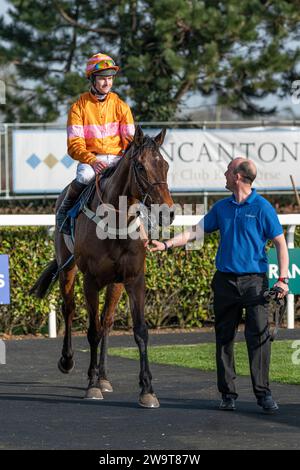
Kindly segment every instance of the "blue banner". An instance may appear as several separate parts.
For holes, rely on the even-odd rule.
[[[0,304],[10,304],[10,292],[9,273],[9,256],[7,255],[0,255]]]

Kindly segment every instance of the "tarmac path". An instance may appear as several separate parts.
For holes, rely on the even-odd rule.
[[[173,366],[151,365],[154,389],[161,402],[160,409],[142,409],[137,404],[139,390],[138,383],[139,363],[133,360],[109,357],[110,378],[114,387],[114,393],[105,394],[105,399],[100,401],[83,400],[89,356],[85,351],[88,347],[86,337],[73,337],[76,365],[71,375],[63,375],[56,368],[62,345],[62,338],[14,340],[6,341],[6,365],[0,365],[0,449],[76,449],[119,450],[145,449],[167,450],[242,449],[300,449],[300,386],[272,384],[273,394],[281,408],[277,415],[265,416],[256,404],[248,377],[239,377],[237,382],[240,395],[237,404],[238,409],[234,412],[218,411],[219,395],[216,389],[216,378],[214,373]],[[212,333],[181,333],[171,334],[150,335],[150,345],[163,344],[192,344],[214,340]],[[133,336],[111,336],[110,346],[135,346]],[[295,330],[286,335],[300,340],[300,333]]]

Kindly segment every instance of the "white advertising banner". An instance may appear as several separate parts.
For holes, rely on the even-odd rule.
[[[252,159],[257,166],[258,174],[254,184],[258,189],[273,190],[292,190],[290,176],[293,175],[297,185],[300,186],[300,128],[294,129],[275,129],[269,130],[259,129],[201,130],[197,129],[181,130],[169,130],[164,145],[164,155],[170,164],[169,175],[170,188],[174,191],[224,191],[224,174],[231,159],[242,156]]]
[[[15,130],[13,133],[13,146],[12,150],[13,158],[13,190],[15,193],[34,194],[60,193],[65,186],[75,178],[77,163],[67,154],[67,136],[65,130]]]
[[[262,190],[292,190],[290,176],[293,175],[297,186],[300,187],[300,128],[270,129],[254,128],[249,129],[208,130],[192,129],[173,129],[168,130],[162,151],[170,166],[168,177],[169,186],[172,191],[182,192],[219,191],[224,190],[224,173],[231,159],[240,156],[253,159],[259,171],[254,186]],[[75,177],[77,163],[68,156],[66,142],[66,131],[38,130],[16,130],[13,134],[13,189],[15,193],[58,193]],[[158,133],[159,129],[148,129],[144,131],[153,136]]]

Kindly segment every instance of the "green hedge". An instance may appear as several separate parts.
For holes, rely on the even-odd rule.
[[[214,260],[218,242],[218,238],[216,234],[206,237],[204,249],[186,252],[185,249],[177,249],[170,255],[163,253],[147,253],[146,282],[147,286],[145,315],[149,326],[154,327],[172,326],[189,327],[201,326],[210,314],[211,295],[210,284],[214,269]],[[28,291],[46,265],[53,257],[53,241],[44,228],[23,228],[5,229],[0,231],[0,253],[10,254],[11,305],[0,305],[0,332],[11,334],[46,333],[49,308],[51,302],[58,313],[59,328],[63,331],[63,323],[60,311],[61,302],[57,285],[53,290],[49,297],[42,301],[28,295]],[[82,289],[82,278],[80,273],[76,282],[76,315],[74,319],[74,328],[80,330],[86,329],[87,325],[85,304]],[[128,328],[132,325],[127,296],[124,294],[121,299],[115,316],[115,326],[121,328]],[[300,232],[298,227],[297,236],[297,246],[300,246]],[[102,292],[100,307],[103,303],[104,294]]]
[[[164,253],[147,253],[146,282],[147,286],[145,314],[149,327],[174,326],[186,327],[201,326],[203,320],[207,318],[210,299],[210,283],[214,268],[214,259],[217,243],[217,236],[211,236],[205,245],[205,250],[187,252],[183,249],[176,250],[171,256]],[[49,297],[42,301],[28,295],[28,291],[46,265],[53,257],[53,241],[44,228],[15,228],[0,230],[0,252],[10,254],[11,305],[7,306],[0,306],[0,332],[11,334],[22,334],[42,332],[47,332],[47,322],[50,302],[54,305],[58,315],[59,328],[63,330],[63,321],[60,312],[61,301],[57,284]],[[80,330],[87,328],[86,311],[82,288],[82,277],[80,272],[76,282],[76,315],[74,319],[74,328]],[[128,328],[132,325],[127,296],[124,292],[118,306],[115,319],[115,326],[121,328]],[[104,292],[100,297],[100,307],[103,303]]]

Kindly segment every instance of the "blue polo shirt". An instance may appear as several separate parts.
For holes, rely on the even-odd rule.
[[[218,230],[220,231],[220,242],[217,253],[216,260],[216,266],[219,271],[224,272],[231,272],[236,274],[251,273],[266,273],[268,268],[267,258],[265,248],[267,240],[271,239],[283,233],[283,230],[275,210],[269,202],[261,196],[257,194],[254,188],[252,192],[244,202],[240,204],[236,202],[234,195],[228,198],[218,201],[205,216],[201,225],[204,223],[204,231],[208,233]]]

